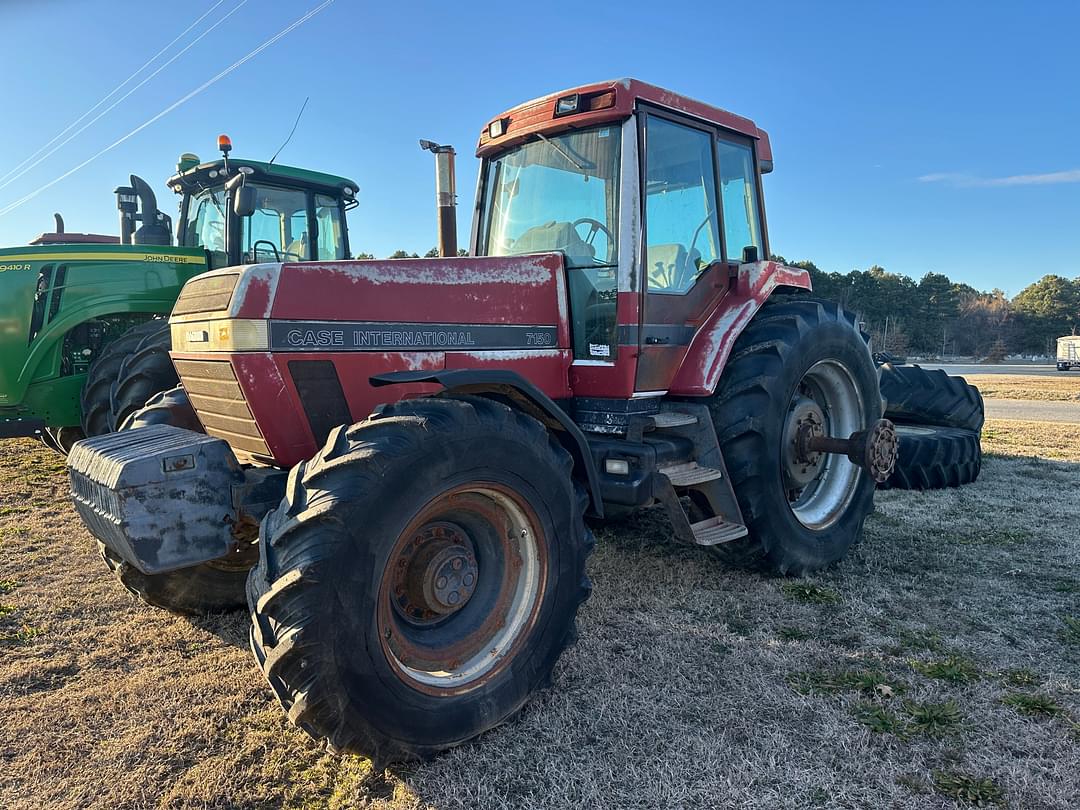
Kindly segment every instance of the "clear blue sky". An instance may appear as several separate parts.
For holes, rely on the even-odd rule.
[[[844,271],[876,264],[917,277],[932,269],[984,289],[999,286],[1011,294],[1046,273],[1080,276],[1080,3],[880,3],[562,2],[491,4],[339,1],[226,78],[85,168],[0,219],[0,245],[16,245],[51,227],[53,210],[63,212],[70,230],[117,232],[113,188],[133,172],[153,183],[164,211],[175,209],[163,182],[184,150],[211,160],[218,132],[231,134],[237,156],[267,159],[284,139],[305,96],[311,98],[300,128],[278,161],[348,175],[359,182],[361,204],[351,215],[352,247],[384,257],[398,247],[421,253],[436,242],[432,159],[416,145],[422,136],[458,147],[461,236],[466,237],[477,165],[472,153],[479,128],[493,115],[523,100],[587,81],[633,75],[751,117],[772,135],[776,167],[765,183],[772,248],[790,259],[810,258],[824,269]],[[1,0],[0,25],[4,39],[0,176],[65,127],[210,7],[215,0],[132,2],[128,0]],[[177,100],[318,4],[319,0],[250,0],[229,19],[102,119],[20,179],[0,189],[0,208],[60,175]],[[241,0],[227,0],[174,51]]]

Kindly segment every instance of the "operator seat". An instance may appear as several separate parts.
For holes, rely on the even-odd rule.
[[[609,359],[611,354],[595,354],[590,347],[609,346],[613,340],[616,305],[614,299],[601,297],[587,269],[595,264],[595,248],[583,240],[570,222],[552,221],[526,230],[513,243],[511,253],[516,255],[539,252],[560,251],[565,254],[567,266],[567,283],[570,300],[571,329],[575,346],[575,356]]]
[[[701,257],[699,251],[695,249],[688,253],[682,244],[673,243],[669,244],[649,245],[647,249],[647,272],[650,291],[683,293],[693,286],[698,274]]]
[[[511,253],[517,255],[541,252],[560,251],[566,255],[568,264],[580,266],[588,266],[593,264],[595,256],[595,248],[585,242],[569,222],[553,221],[527,229],[513,242]]]
[[[288,260],[306,261],[308,257],[307,240],[307,233],[305,230],[298,238],[289,243],[285,251],[284,258]]]

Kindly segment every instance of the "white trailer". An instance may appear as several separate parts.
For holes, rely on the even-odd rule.
[[[1080,335],[1073,335],[1071,336],[1064,336],[1057,339],[1057,370],[1062,371],[1066,371],[1074,369],[1080,369]]]

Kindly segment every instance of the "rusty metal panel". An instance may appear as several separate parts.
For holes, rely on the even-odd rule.
[[[734,285],[719,307],[707,317],[693,339],[683,361],[670,385],[670,393],[675,395],[704,396],[714,392],[736,339],[778,286],[784,286],[811,290],[809,272],[797,268],[787,267],[771,261],[741,264]]]
[[[340,262],[282,264],[270,315],[276,321],[285,320],[364,321],[377,322],[529,325],[561,326],[566,320],[562,254],[546,253],[526,256],[344,261]],[[246,303],[238,301],[238,313],[249,313]]]

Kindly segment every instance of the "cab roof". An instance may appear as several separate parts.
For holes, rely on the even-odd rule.
[[[327,191],[337,196],[345,186],[357,191],[358,187],[356,182],[344,177],[296,167],[232,157],[229,160],[229,170],[233,173],[243,166],[252,169],[251,177],[253,181],[276,182],[294,186],[311,187],[318,191]],[[210,171],[221,171],[224,167],[224,159],[200,164],[170,177],[167,182],[168,186],[178,193],[197,190],[200,186],[223,183],[225,178],[218,177],[209,178]]]
[[[484,157],[520,143],[538,132],[548,133],[624,119],[631,115],[640,101],[683,114],[755,139],[759,163],[763,171],[771,170],[772,156],[768,134],[749,119],[680,94],[631,78],[624,78],[575,87],[547,95],[519,105],[492,119],[481,132],[477,147],[477,157]],[[575,95],[581,97],[580,112],[556,116],[557,100]],[[502,121],[503,134],[491,137],[491,124]]]

